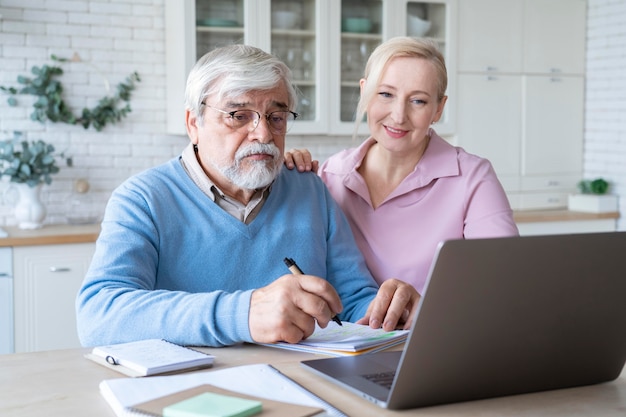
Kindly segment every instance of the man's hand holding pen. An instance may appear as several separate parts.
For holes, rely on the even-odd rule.
[[[320,327],[326,327],[335,315],[343,310],[341,300],[332,285],[322,278],[310,275],[296,275],[288,274],[282,276],[267,286],[255,290],[252,294],[250,309],[249,323],[252,339],[259,343],[272,343],[280,341],[291,343],[296,343],[309,336],[314,332],[316,320]]]
[[[340,298],[332,285],[322,278],[304,274],[292,258],[285,258],[284,262],[293,275],[284,275],[269,285],[254,291],[251,300],[249,324],[252,338],[259,343],[272,343],[280,341],[296,343],[310,336],[315,329],[316,322],[320,327],[325,328],[331,319],[342,325],[336,314],[343,310]],[[356,322],[359,324],[368,325],[373,328],[382,328],[389,331],[399,328],[409,329],[417,307],[420,295],[411,285],[396,279],[391,279],[382,284],[375,298],[369,305],[365,316]]]
[[[303,272],[292,258],[285,258],[284,261],[285,264],[292,273],[292,274],[297,275],[301,275],[305,274]],[[339,326],[343,326],[340,320],[337,315],[336,315],[332,317],[332,320],[336,322]]]

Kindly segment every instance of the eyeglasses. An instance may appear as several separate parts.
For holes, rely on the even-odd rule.
[[[226,124],[233,129],[237,130],[247,126],[249,132],[254,131],[258,125],[262,115],[256,111],[250,110],[240,110],[228,112],[211,106],[204,103],[207,107],[229,116],[226,120]],[[297,113],[290,111],[275,111],[264,115],[264,116],[268,123],[271,132],[275,134],[285,134],[291,127],[294,120],[298,117]]]

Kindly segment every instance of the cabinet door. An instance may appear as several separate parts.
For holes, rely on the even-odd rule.
[[[165,0],[166,58],[166,125],[168,133],[186,135],[184,120],[184,93],[187,75],[199,57],[216,46],[232,43],[244,43],[256,46],[280,56],[293,70],[296,85],[301,93],[296,111],[301,114],[289,134],[353,134],[355,129],[354,117],[359,96],[359,83],[367,58],[373,49],[385,39],[400,34],[416,34],[407,25],[407,12],[417,16],[419,10],[425,10],[426,18],[432,20],[432,26],[426,34],[436,38],[445,50],[449,73],[449,99],[446,112],[436,128],[439,134],[448,134],[453,132],[456,69],[454,44],[456,0],[409,1],[405,0],[213,0]],[[285,15],[279,18],[276,12],[295,11],[297,16],[296,23],[284,23]],[[362,122],[359,133],[367,133],[367,125]]]
[[[506,191],[516,191],[519,187],[520,155],[521,131],[522,77],[510,75],[476,74],[460,74],[458,91],[459,99],[458,128],[458,144],[468,151],[490,160]]]
[[[586,17],[586,0],[524,0],[524,71],[528,73],[545,73],[583,74],[585,65]]]
[[[187,76],[198,58],[216,47],[234,43],[245,43],[261,47],[258,26],[254,24],[259,16],[262,3],[249,0],[165,0],[166,64],[166,129],[168,133],[186,135],[184,112],[184,98]]]
[[[208,1],[196,0],[191,14],[196,17],[191,22],[191,27],[195,27],[195,56],[196,60],[214,48],[234,43],[240,43],[244,41],[245,8],[243,0],[225,1]]]
[[[311,0],[271,0],[271,31],[270,40],[272,53],[280,58],[290,67],[299,96],[298,104],[294,109],[299,115],[289,134],[322,134],[328,132],[328,98],[327,89],[329,72],[327,66],[328,55],[327,49],[323,46],[328,44],[328,5],[327,1]]]
[[[525,101],[523,110],[525,130],[522,149],[522,176],[554,176],[567,175],[580,176],[582,172],[584,99],[584,78],[580,76],[564,76],[560,77],[538,76],[526,76],[525,81]]]
[[[433,126],[439,135],[447,135],[456,133],[457,82],[456,84],[457,66],[456,60],[457,54],[457,0],[402,0],[393,4],[399,3],[403,6],[397,10],[399,14],[395,21],[386,21],[389,31],[401,29],[400,35],[416,37],[427,37],[436,41],[445,59],[448,75],[447,101],[441,119]],[[385,36],[386,40],[392,36]]]
[[[22,246],[13,248],[14,274],[15,329],[15,352],[26,352],[80,347],[76,329],[75,304],[76,295],[83,280],[95,249],[95,244],[91,243],[33,246]]]
[[[289,134],[328,133],[327,89],[328,85],[327,53],[328,37],[328,0],[183,0],[166,0],[166,61],[167,133],[186,135],[184,123],[184,93],[188,74],[198,58],[216,47],[237,43],[252,45],[275,54],[288,64],[293,71],[300,98],[295,109],[300,115]]]
[[[0,354],[14,353],[14,333],[13,283],[13,274],[12,251],[12,247],[0,247]]]
[[[385,40],[398,36],[420,36],[433,38],[438,44],[446,60],[448,71],[448,101],[443,115],[439,122],[434,126],[438,133],[444,135],[453,133],[455,128],[454,117],[456,94],[456,50],[454,41],[456,32],[456,0],[370,0],[366,1],[354,0],[342,0],[340,6],[338,2],[331,2],[331,16],[340,13],[341,21],[337,31],[330,24],[331,41],[329,46],[332,53],[330,64],[331,74],[331,91],[329,95],[331,115],[330,134],[353,134],[355,127],[354,119],[360,93],[358,81],[362,78],[367,60],[373,49]],[[366,30],[360,30],[348,24],[355,20],[365,20],[371,23]],[[359,135],[367,134],[367,126],[363,121],[359,127]],[[339,74],[336,78],[334,68],[339,68]]]
[[[476,72],[483,71],[513,73],[520,73],[522,69],[522,0],[461,0],[459,4],[458,54],[459,58],[458,67],[459,71]]]
[[[328,67],[330,86],[327,102],[330,116],[330,127],[329,132],[335,134],[353,134],[355,127],[355,114],[360,94],[359,81],[363,75],[366,62],[372,50],[382,42],[383,18],[383,0],[343,0],[330,2],[329,7],[330,17],[337,16],[330,23],[327,29],[330,34]],[[359,127],[359,133],[364,134],[367,130],[366,122],[362,122]]]

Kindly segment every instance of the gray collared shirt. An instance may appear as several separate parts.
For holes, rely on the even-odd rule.
[[[183,151],[180,158],[181,164],[191,179],[200,189],[206,195],[221,208],[234,217],[247,224],[251,223],[260,211],[270,192],[271,185],[264,188],[256,190],[248,204],[246,205],[224,194],[206,174],[199,162],[193,145],[191,142]]]

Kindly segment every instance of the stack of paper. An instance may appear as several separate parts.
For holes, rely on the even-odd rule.
[[[253,364],[202,372],[198,372],[167,376],[156,376],[148,378],[119,378],[103,380],[100,384],[100,391],[117,416],[160,415],[164,407],[206,391],[229,394],[239,393],[242,397],[251,396],[262,399],[264,410],[262,415],[290,417],[309,415],[339,417],[347,417],[345,414],[283,374],[269,364]],[[207,383],[213,388],[208,388]]]
[[[409,334],[409,330],[397,330],[389,332],[382,329],[373,329],[368,326],[347,322],[343,322],[341,326],[334,322],[329,322],[328,326],[322,329],[318,325],[313,334],[307,338],[295,344],[281,342],[272,344],[263,344],[266,346],[282,348],[292,350],[314,353],[320,353],[335,356],[341,356],[356,355],[375,352],[403,343]]]

